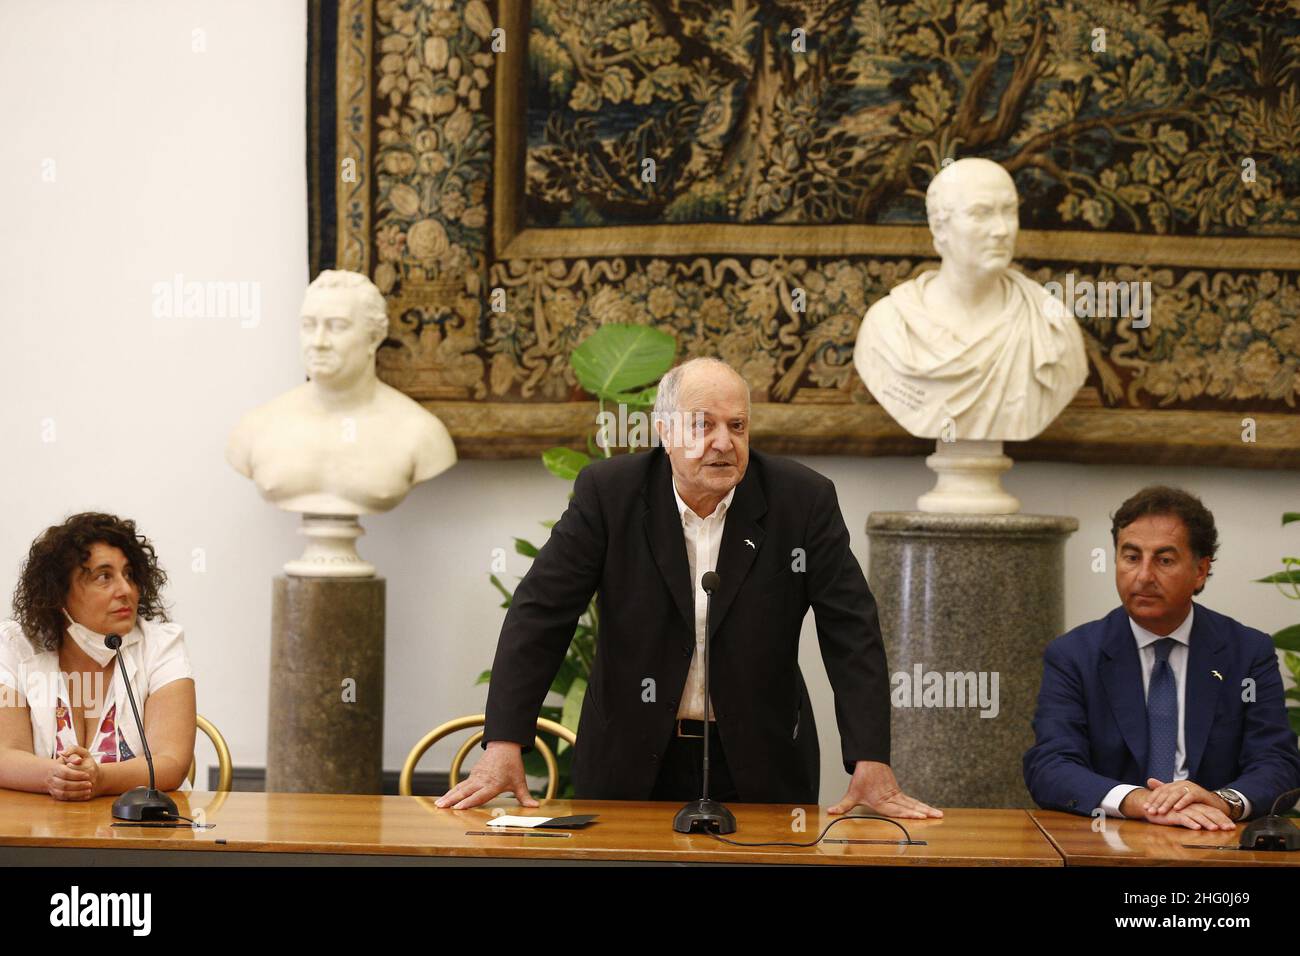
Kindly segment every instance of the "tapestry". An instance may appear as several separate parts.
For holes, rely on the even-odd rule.
[[[311,271],[334,267],[367,272],[389,299],[392,332],[380,354],[380,375],[442,417],[464,456],[527,456],[559,443],[582,445],[594,412],[567,365],[568,353],[601,323],[651,324],[675,335],[680,358],[713,354],[733,364],[752,386],[756,446],[791,453],[892,454],[926,452],[876,405],[851,365],[857,330],[867,307],[901,281],[937,264],[925,218],[925,187],[945,162],[973,155],[996,160],[1013,175],[1021,200],[1016,266],[1073,305],[1085,337],[1091,373],[1080,395],[1036,441],[1007,444],[1011,457],[1300,468],[1300,0],[1039,3],[1034,0],[710,0],[343,0],[311,4],[308,75]]]

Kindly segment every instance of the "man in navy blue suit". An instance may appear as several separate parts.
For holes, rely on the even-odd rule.
[[[1191,601],[1204,587],[1219,542],[1212,515],[1196,497],[1178,489],[1153,485],[1132,496],[1112,517],[1112,536],[1116,551],[1116,584],[1123,606],[1058,638],[1047,647],[1034,727],[1037,741],[1022,760],[1026,785],[1039,807],[1089,814],[1100,808],[1108,815],[1199,829],[1233,829],[1236,821],[1267,812],[1280,794],[1300,786],[1300,752],[1286,717],[1284,691],[1275,650],[1269,636]]]

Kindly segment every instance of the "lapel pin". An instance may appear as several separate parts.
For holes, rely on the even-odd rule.
[[[1212,670],[1211,672],[1213,676],[1221,681],[1223,680],[1223,676],[1221,674],[1218,670]]]
[[[744,539],[744,543],[748,545],[752,549],[756,549],[754,542],[749,538]]]

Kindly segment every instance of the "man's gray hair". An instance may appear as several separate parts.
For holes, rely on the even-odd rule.
[[[722,360],[711,357],[696,357],[670,369],[661,379],[659,383],[653,413],[653,421],[662,421],[670,427],[675,413],[680,411],[680,395],[682,382],[689,370],[710,366],[725,369],[735,375],[745,386],[747,408],[751,404],[749,383],[731,366]]]
[[[380,341],[387,337],[389,330],[389,323],[386,300],[376,285],[366,276],[360,273],[343,270],[324,270],[308,285],[308,291],[323,289],[342,289],[356,292],[361,306],[361,316],[371,328],[372,335]]]

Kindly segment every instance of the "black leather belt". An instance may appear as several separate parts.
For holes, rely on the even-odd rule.
[[[676,736],[680,738],[692,738],[703,739],[706,729],[706,722],[692,719],[679,719],[676,723]],[[716,721],[709,721],[707,728],[715,740],[718,736]]]

